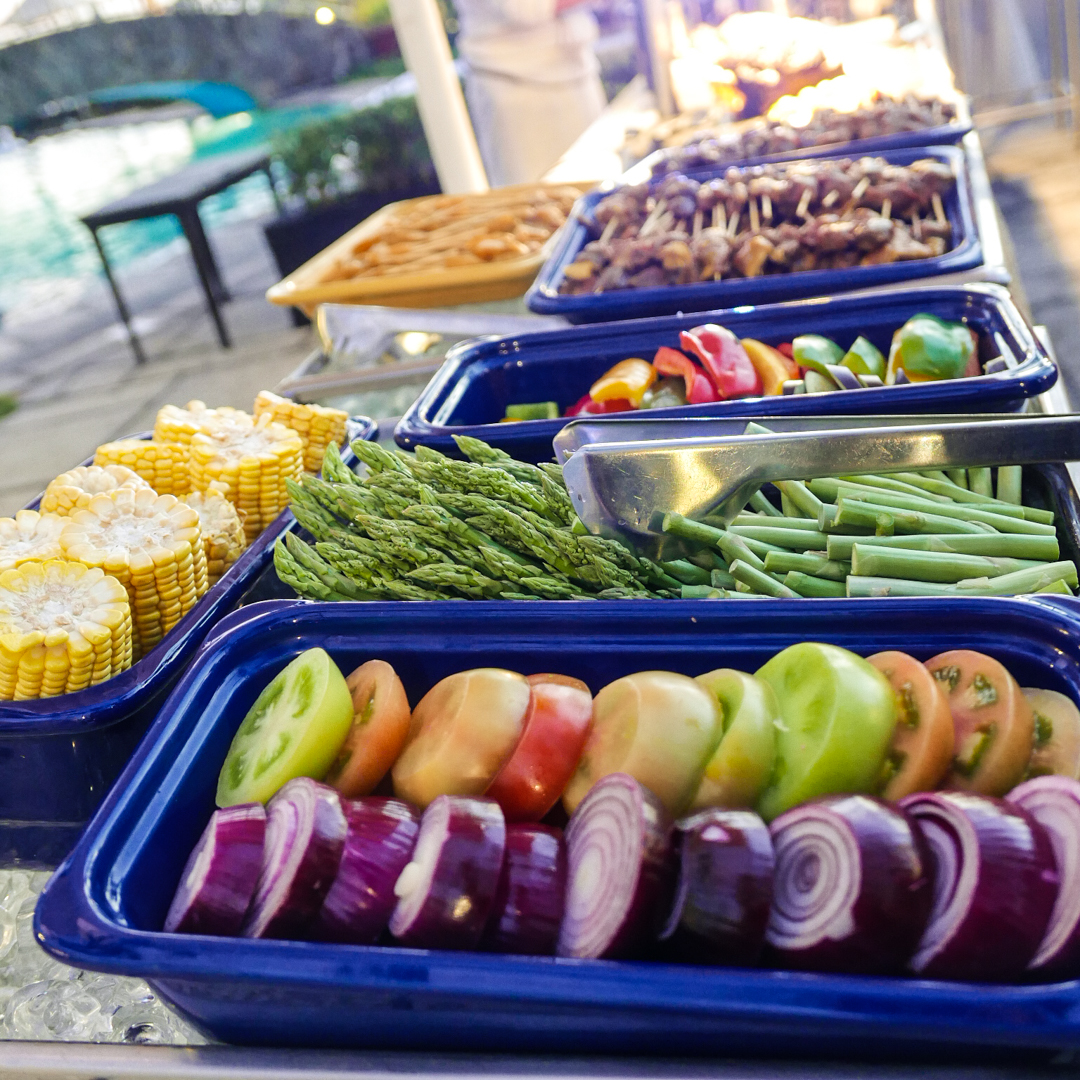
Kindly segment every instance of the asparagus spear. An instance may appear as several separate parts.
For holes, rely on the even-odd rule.
[[[779,517],[774,519],[755,514],[739,513],[730,524],[734,526],[752,526],[817,531],[817,517],[811,518],[801,517],[797,518]]]
[[[997,498],[1008,503],[1021,504],[1022,466],[1002,466],[998,468],[997,483]]]
[[[1021,570],[995,578],[979,578],[966,580],[956,583],[957,592],[972,595],[1015,595],[1034,592],[1063,579],[1070,587],[1077,588],[1078,581],[1076,565],[1069,561],[1059,561]]]
[[[783,580],[785,586],[801,596],[808,598],[838,598],[846,596],[846,589],[843,582],[810,575],[794,570],[787,573]]]
[[[838,480],[830,483],[831,501],[835,502],[841,497],[850,497],[880,504],[958,517],[964,520],[969,513],[989,512],[999,516],[1023,519],[1022,507],[1001,503],[972,504],[968,503],[959,504],[946,499],[928,499],[925,492],[914,494],[887,490],[849,481]]]
[[[900,509],[862,501],[842,498],[839,503],[837,523],[875,527],[881,532],[970,533],[993,532],[992,528],[980,523],[968,522],[940,515]]]
[[[808,529],[780,527],[765,525],[732,525],[729,531],[737,536],[769,543],[779,547],[801,550],[824,549],[827,541],[826,535],[822,531]]]
[[[954,585],[889,578],[867,577],[852,575],[846,579],[846,593],[848,597],[924,596],[933,596],[954,595],[957,589]]]
[[[675,512],[664,515],[661,528],[663,532],[717,548],[729,563],[739,560],[763,572],[765,568],[763,560],[754,553],[744,539],[736,534],[715,528],[704,523],[695,521]]]
[[[935,493],[931,490],[900,479],[908,474],[891,474],[887,475],[867,474],[852,474],[835,477],[815,479],[809,482],[812,489],[824,499],[835,499],[836,486],[841,482],[857,483],[867,486],[912,495],[920,495],[932,501],[947,502],[953,501],[948,495]],[[925,479],[918,474],[909,474],[921,480]]]
[[[710,585],[714,588],[719,588],[727,590],[732,590],[736,588],[736,581],[729,571],[725,570],[713,570],[710,575]]]
[[[736,560],[731,563],[729,570],[731,575],[737,582],[741,582],[749,587],[753,591],[761,594],[778,598],[797,598],[798,594],[768,574],[740,560]]]
[[[777,573],[797,572],[842,583],[851,571],[851,563],[831,560],[823,556],[808,553],[802,554],[784,551],[782,552],[769,552],[765,558],[765,569]]]
[[[691,585],[698,585],[711,584],[710,572],[686,560],[676,560],[658,563],[665,571],[682,584]]]
[[[993,492],[990,468],[972,468],[968,470],[969,489],[976,494],[993,497]]]
[[[946,474],[950,481],[959,487],[966,490],[968,488],[967,471],[962,469],[949,469],[945,470]]]
[[[992,497],[913,473],[899,473],[891,475],[897,479],[902,479],[922,488],[929,493],[943,495],[957,502],[984,504],[995,504],[1001,501]],[[1036,521],[1046,524],[1052,524],[1056,518],[1053,512],[1039,508],[1023,506],[1024,517],[1028,520]],[[854,476],[842,478],[857,481],[864,478]],[[992,506],[983,505],[985,509],[992,509]]]
[[[816,519],[821,509],[821,501],[802,481],[792,480],[778,481],[775,486],[780,490],[782,497],[786,497],[797,509],[802,511],[805,516]]]
[[[914,534],[895,536],[873,536],[829,535],[827,546],[828,557],[832,560],[850,560],[853,546],[859,544],[903,549],[1041,560],[1056,560],[1060,554],[1057,537],[986,533],[982,534]]]
[[[881,547],[856,543],[852,550],[851,572],[857,576],[888,577],[935,582],[953,583],[976,577],[995,577],[1046,564],[1029,560],[1015,559]]]
[[[760,489],[749,498],[748,505],[764,515],[781,519],[784,517],[782,511],[773,505]]]

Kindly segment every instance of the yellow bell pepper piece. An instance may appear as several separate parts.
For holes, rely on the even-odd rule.
[[[589,391],[591,399],[597,403],[611,400],[626,399],[632,402],[636,407],[640,406],[646,392],[656,380],[658,374],[651,364],[641,358],[629,358],[618,363],[593,384]]]
[[[782,353],[762,342],[754,339],[742,339],[741,343],[755,369],[761,377],[764,395],[778,395],[782,393],[784,381],[798,377],[792,365]]]

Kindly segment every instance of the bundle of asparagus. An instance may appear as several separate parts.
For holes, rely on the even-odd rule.
[[[357,441],[352,448],[368,470],[362,479],[345,466],[333,442],[326,448],[321,479],[310,475],[287,481],[294,515],[313,538],[313,545],[290,533],[274,550],[278,577],[304,597],[327,600],[366,599],[424,600],[437,599],[515,599],[668,598],[678,596],[683,582],[659,564],[639,557],[615,541],[587,535],[575,516],[557,464],[528,465],[471,437],[455,437],[467,461],[458,461],[423,446],[413,454],[388,451],[372,443]]]
[[[991,469],[914,472],[778,482],[782,508],[777,508],[759,491],[751,501],[752,512],[741,513],[731,524],[692,521],[674,513],[664,517],[663,530],[721,558],[725,564],[682,590],[683,597],[727,598],[733,589],[746,594],[779,597],[860,597],[950,595],[986,596],[1049,592],[1068,594],[1079,584],[1075,563],[1061,559],[1052,511],[1021,505],[1021,466],[998,468],[995,497]]]

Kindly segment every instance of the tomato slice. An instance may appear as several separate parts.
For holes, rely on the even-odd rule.
[[[508,822],[539,821],[559,799],[574,773],[592,722],[593,698],[588,686],[580,680],[556,674],[535,674],[528,677],[530,700],[519,742],[484,794],[499,803]]]
[[[934,656],[925,665],[946,691],[955,727],[954,760],[946,782],[948,786],[991,796],[1003,796],[1022,779],[1032,751],[1034,731],[1034,711],[1010,673],[995,659],[971,650],[954,650]]]
[[[794,805],[828,794],[872,792],[877,786],[896,723],[895,697],[886,679],[873,666],[851,652],[829,644],[807,642],[788,647],[763,666],[755,675],[769,684],[777,695],[781,719],[777,732],[777,761],[772,779],[758,803],[758,811],[767,822]]]
[[[322,781],[348,733],[353,714],[351,697],[343,675],[328,654],[319,647],[302,652],[270,682],[251,707],[235,735],[219,775],[216,797],[218,807],[268,801],[287,781],[303,776]]]
[[[1025,688],[1021,691],[1035,713],[1033,749],[1025,777],[1054,774],[1080,778],[1080,711],[1070,698],[1056,691]]]
[[[918,660],[900,651],[886,651],[867,657],[868,661],[887,678],[896,697],[897,723],[887,764],[890,773],[881,794],[886,800],[896,801],[914,793],[936,789],[949,770],[954,752],[955,736],[952,715],[947,697],[941,685]]]
[[[384,661],[375,659],[362,664],[349,675],[346,682],[351,694],[354,717],[348,735],[326,777],[326,781],[346,797],[353,798],[369,794],[385,776],[402,750],[409,733],[411,712],[404,688],[392,666]]]
[[[425,695],[413,712],[409,741],[391,770],[396,795],[422,808],[440,795],[482,796],[520,739],[530,699],[530,685],[522,675],[504,669],[484,668],[457,673],[442,680]]]
[[[716,669],[695,679],[718,701],[723,729],[719,744],[705,766],[704,774],[691,805],[692,810],[710,807],[749,808],[755,805],[772,774],[776,752],[776,726],[780,718],[775,694],[770,686],[751,675],[732,669]]]
[[[602,689],[593,701],[593,724],[577,768],[562,799],[567,812],[571,814],[591,787],[603,777],[616,772],[626,773],[651,790],[674,816],[687,809],[700,782],[706,761],[715,746],[720,720],[714,697],[688,676],[670,672],[647,671],[620,678]]]

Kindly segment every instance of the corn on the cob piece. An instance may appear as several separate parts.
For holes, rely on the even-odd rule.
[[[95,685],[125,670],[132,662],[132,623],[128,594],[121,583],[98,568],[88,568],[78,563],[56,559],[41,563],[33,561],[0,573],[0,700],[22,700],[56,696]]]
[[[264,416],[241,427],[232,419],[211,422],[208,430],[194,434],[191,444],[191,481],[193,491],[206,491],[215,480],[221,484],[228,499],[241,514],[246,538],[251,543],[288,503],[287,479],[300,477],[303,463],[303,444],[297,432]]]
[[[67,522],[65,518],[54,514],[40,514],[36,511],[23,509],[16,512],[15,518],[0,518],[0,571],[14,568],[29,561],[39,562],[61,557],[60,535]]]
[[[206,563],[196,511],[170,495],[158,495],[150,489],[122,489],[93,497],[87,507],[72,514],[60,538],[65,558],[100,568],[117,578],[127,589],[132,611],[134,659],[138,659],[150,651],[193,606],[207,587]]]
[[[182,501],[196,510],[199,517],[201,535],[206,558],[209,586],[213,586],[246,549],[247,542],[240,514],[225,495],[225,485],[216,482],[211,484],[206,492],[192,492],[183,497]]]
[[[124,487],[135,489],[149,486],[146,480],[130,469],[121,465],[111,465],[101,466],[94,465],[77,467],[56,477],[47,487],[41,499],[42,512],[64,515],[85,507],[94,495]]]
[[[182,408],[172,405],[166,405],[160,409],[157,415],[153,431],[154,442],[189,444],[193,435],[201,429],[205,415],[214,411],[209,409],[203,401],[191,400]]]
[[[114,464],[122,465],[132,470],[145,480],[157,494],[181,495],[190,490],[189,479],[188,457],[186,449],[182,444],[157,442],[139,439],[126,439],[100,445],[96,450],[93,464],[99,466]]]
[[[333,442],[340,447],[346,439],[346,422],[349,415],[344,411],[318,405],[295,402],[267,391],[261,391],[255,399],[254,412],[256,418],[267,413],[272,419],[293,429],[300,435],[304,445],[304,469],[308,472],[318,473],[321,469],[324,453],[329,443]]]

